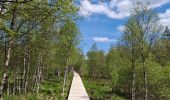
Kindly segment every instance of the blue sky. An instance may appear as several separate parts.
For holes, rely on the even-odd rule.
[[[84,17],[83,19],[78,21],[77,23],[82,34],[81,42],[80,47],[83,49],[84,53],[87,53],[90,49],[93,44],[96,43],[98,48],[106,52],[109,50],[110,46],[116,44],[116,42],[120,39],[122,34],[121,30],[123,30],[123,26],[127,21],[130,14],[131,9],[132,9],[138,0],[111,0],[111,2],[109,3],[96,3],[96,0],[91,0],[94,2],[89,2],[89,0],[80,0],[80,10],[79,12],[80,16]],[[150,2],[149,6],[157,11],[160,17],[160,20],[163,25],[170,26],[170,0],[150,0]],[[148,2],[148,0],[143,0],[142,3],[144,3]]]

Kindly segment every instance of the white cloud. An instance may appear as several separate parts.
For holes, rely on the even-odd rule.
[[[111,10],[113,9],[108,7],[110,6],[101,3],[99,4],[93,4],[89,2],[91,1],[87,0],[82,0],[81,3],[80,9],[79,11],[80,15],[84,16],[86,17],[91,15],[95,13],[96,14],[102,14],[106,15],[111,18],[118,19],[119,19],[129,16],[129,13],[125,11],[127,11],[127,10],[130,6],[125,5],[127,4],[131,4],[127,2],[121,2],[117,4],[117,5],[119,9],[118,9],[115,11]],[[121,6],[129,7],[127,8],[125,8]],[[128,0],[127,0],[125,1],[130,1]]]
[[[125,26],[123,25],[119,26],[117,28],[118,31],[123,32],[125,30]]]
[[[111,39],[107,37],[93,37],[93,40],[96,42],[117,42],[117,40],[115,39]]]
[[[170,2],[170,0],[150,0],[149,3],[150,3],[150,7],[153,8],[161,7],[161,6]],[[147,3],[148,1],[147,0],[143,0]],[[138,0],[140,1],[142,0]]]
[[[166,13],[161,13],[159,14],[160,20],[162,25],[170,27],[170,9],[168,9],[164,12]]]
[[[82,0],[80,1],[81,5],[80,3],[80,8],[79,12],[81,16],[87,17],[93,14],[103,14],[111,18],[116,19],[122,19],[128,17],[130,14],[131,9],[134,7],[135,3],[139,1],[143,3],[143,4],[147,4],[148,2],[148,0],[142,0],[144,1],[138,0],[110,0],[112,1],[108,4],[102,3],[92,3],[88,0]],[[149,0],[150,4],[148,5],[152,8],[154,8],[159,7],[170,2],[170,0]]]

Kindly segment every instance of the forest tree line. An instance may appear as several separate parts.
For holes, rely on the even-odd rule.
[[[98,49],[96,44],[93,45],[87,54],[87,58],[86,63],[87,64],[86,71],[83,73],[90,75],[90,77],[93,77],[93,80],[98,80],[102,79],[113,80],[110,84],[112,88],[112,92],[122,95],[127,99],[136,100],[166,100],[170,99],[170,59],[170,32],[169,28],[165,26],[160,23],[160,19],[157,13],[153,9],[149,9],[146,5],[137,4],[136,8],[132,9],[131,15],[126,22],[122,31],[122,36],[120,40],[110,48],[110,50],[106,53]]]
[[[66,95],[65,88],[67,84],[68,74],[72,65],[80,66],[79,61],[82,57],[82,54],[78,48],[80,33],[78,28],[76,22],[79,18],[78,13],[77,15],[78,8],[73,0],[16,0],[12,1],[0,1],[0,63],[0,96],[0,100],[6,95],[8,96],[13,95],[13,96],[18,95],[29,93],[40,93],[41,84],[45,81],[54,79],[58,76],[63,78],[63,84],[62,88],[61,93],[57,94],[58,95],[62,94],[64,96]]]
[[[112,88],[112,92],[123,95],[127,99],[136,100],[140,99],[149,100],[161,100],[159,99],[168,100],[170,97],[170,47],[170,29],[161,25],[159,16],[155,11],[143,5],[139,5],[131,11],[131,15],[126,23],[122,32],[123,33],[121,39],[114,45],[110,49],[106,54],[101,50],[98,49],[96,44],[94,44],[89,52],[85,56],[82,52],[81,48],[77,48],[80,42],[81,35],[76,22],[80,17],[77,13],[79,9],[75,4],[74,0],[16,0],[8,2],[0,2],[0,76],[0,100],[5,96],[10,96],[23,95],[29,93],[39,93],[43,91],[41,89],[44,82],[56,79],[63,78],[55,83],[62,81],[62,86],[57,87],[62,87],[58,95],[66,96],[66,87],[68,84],[68,78],[71,71],[75,70],[83,76],[87,75],[97,81],[101,79],[106,79],[111,81],[110,86]]]

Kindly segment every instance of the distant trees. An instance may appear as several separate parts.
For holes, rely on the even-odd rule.
[[[87,54],[88,60],[87,58],[88,71],[91,76],[95,78],[107,78],[109,75],[108,71],[108,67],[106,67],[105,62],[106,58],[104,52],[99,50],[98,49],[96,45],[97,44],[93,44],[91,48],[91,49]]]
[[[98,50],[95,44],[93,45],[91,49],[87,54],[87,62],[89,75],[90,75],[99,79],[102,79],[103,75],[110,75],[112,80],[112,91],[117,94],[120,94],[132,100],[141,99],[147,100],[162,99],[169,99],[170,87],[168,82],[170,81],[169,76],[169,53],[169,29],[167,28],[163,29],[160,23],[159,18],[156,12],[151,9],[139,4],[132,12],[127,22],[124,26],[125,27],[123,33],[121,40],[115,46],[110,48],[109,52],[105,54]]]

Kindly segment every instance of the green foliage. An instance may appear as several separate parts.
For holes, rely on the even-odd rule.
[[[79,52],[80,51],[76,50],[78,48],[76,48],[79,42],[79,36],[80,34],[78,29],[75,23],[71,21],[67,21],[69,22],[66,22],[62,28],[60,30],[58,34],[57,41],[55,45],[56,45],[55,53],[55,57],[57,60],[58,67],[59,66],[64,66],[72,64],[74,62],[70,62],[68,61],[72,61],[68,59],[71,59],[71,55],[72,57],[77,55],[73,55]]]
[[[48,100],[46,99],[50,100],[48,99],[61,100],[66,100],[68,93],[67,95],[63,97],[61,94],[62,90],[62,87],[63,77],[62,77],[55,79],[51,80],[47,80],[42,83],[41,84],[40,89],[40,93],[36,94],[37,93],[27,93],[22,95],[18,95],[12,96],[13,95],[8,96],[10,95],[5,95],[4,98],[4,100],[20,100],[18,99],[25,100]],[[66,88],[66,92],[69,93],[70,85],[71,87],[72,77],[73,77],[72,74],[69,74],[67,87]]]
[[[0,19],[0,27],[1,31],[2,31],[9,34],[12,38],[13,37],[17,35],[17,32],[16,32],[5,26],[3,22],[2,23]]]
[[[112,91],[111,82],[111,80],[105,79],[95,79],[95,80],[89,77],[84,76],[86,77],[83,78],[83,81],[89,96],[91,100],[122,100],[126,99],[122,96]]]
[[[71,68],[82,74],[85,86],[89,95],[92,100],[122,100],[131,98],[132,91],[132,87],[135,89],[136,99],[143,99],[147,85],[148,93],[148,99],[165,100],[170,99],[170,58],[169,39],[161,39],[159,38],[161,31],[159,30],[163,27],[159,24],[159,16],[151,9],[146,9],[146,7],[139,5],[134,9],[125,26],[122,38],[115,47],[111,47],[108,53],[106,54],[102,51],[98,49],[96,44],[93,45],[87,55],[84,55],[78,46],[80,41],[80,32],[76,23],[76,20],[80,18],[77,12],[79,8],[75,5],[73,0],[55,0],[50,2],[49,0],[32,0],[31,2],[23,3],[4,3],[3,5],[6,11],[5,13],[0,15],[0,34],[4,36],[0,41],[0,66],[3,66],[7,60],[10,66],[1,67],[0,74],[2,75],[3,70],[6,70],[9,74],[4,93],[4,100],[17,100],[21,99],[30,100],[47,100],[54,99],[61,100],[66,99],[66,96],[61,96],[63,81],[63,77],[65,68],[68,67],[68,73],[71,72]],[[66,86],[66,91],[68,93],[72,78],[72,74],[68,76]],[[12,39],[13,43],[11,52],[8,56],[9,60],[5,59],[7,55],[4,56],[10,48],[9,43]],[[27,82],[27,88],[25,93],[23,84]],[[165,33],[169,32],[168,28],[166,28]],[[8,47],[5,49],[4,41]],[[39,84],[41,88],[37,88]],[[86,74],[91,77],[86,77]],[[40,92],[35,94],[34,92]],[[87,59],[84,57],[87,56]],[[0,80],[2,80],[1,76]]]
[[[4,88],[4,97],[11,100],[11,95],[14,95],[14,99],[18,100],[19,99],[36,99],[40,100],[47,99],[45,100],[54,99],[62,99],[67,98],[61,96],[62,89],[63,75],[65,66],[71,66],[78,67],[82,66],[83,60],[84,59],[79,50],[77,46],[79,43],[79,39],[80,33],[75,21],[80,17],[77,13],[78,9],[73,0],[56,0],[52,3],[48,0],[33,0],[23,3],[2,3],[3,7],[4,5],[5,12],[0,14],[0,26],[1,36],[5,36],[0,40],[0,49],[1,53],[0,58],[0,62],[1,66],[7,61],[9,64],[9,66],[1,67],[0,73],[3,75],[2,70],[6,70],[9,75],[5,83],[10,85]],[[66,91],[67,93],[71,83],[71,78],[68,78]],[[11,48],[12,47],[11,54],[5,55]],[[6,41],[7,48],[5,50],[5,46],[3,43]],[[5,59],[4,55],[9,57],[9,60]],[[11,47],[9,45],[9,41],[13,40],[12,41]],[[50,81],[48,81],[55,78],[56,77],[59,79]],[[35,91],[40,93],[33,95]],[[9,98],[5,96],[8,94]],[[58,73],[58,78],[57,75],[57,71]],[[70,72],[70,68],[68,71]]]
[[[88,67],[88,71],[91,76],[95,78],[95,77],[97,78],[101,78],[103,77],[108,78],[110,76],[109,73],[109,66],[107,67],[105,63],[106,59],[105,55],[103,51],[98,50],[96,44],[94,44],[91,49],[87,54],[88,59],[87,60]]]

